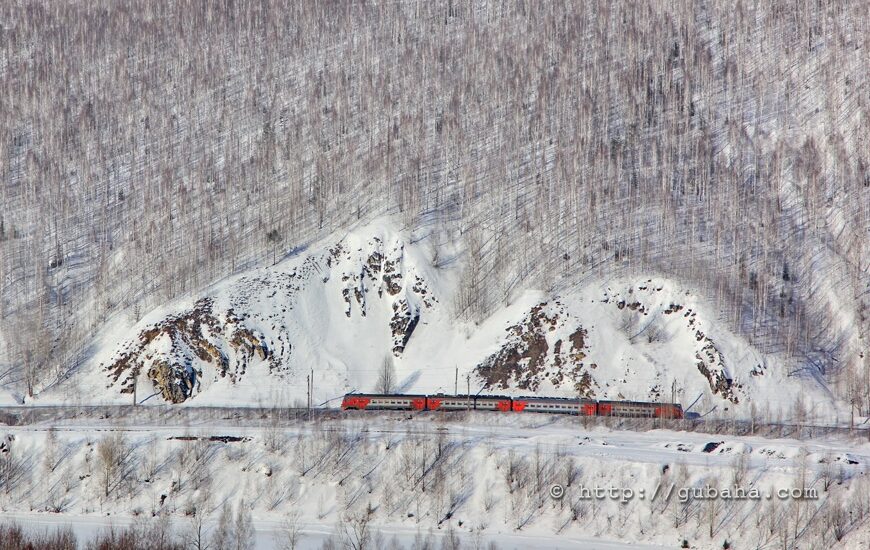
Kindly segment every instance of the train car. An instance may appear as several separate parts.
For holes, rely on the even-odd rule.
[[[513,399],[512,408],[515,412],[535,412],[557,414],[568,414],[584,416],[595,416],[597,412],[597,403],[592,400],[587,400],[571,398],[545,397],[535,397],[518,397]]]
[[[508,412],[512,410],[512,399],[508,396],[474,396],[474,410],[480,410],[489,411]]]
[[[598,401],[598,416],[609,416],[639,418],[653,418],[655,412],[653,404],[640,402],[626,401]]]
[[[458,396],[438,394],[433,396],[427,396],[427,402],[426,409],[432,411],[470,410],[474,408],[474,401],[472,396]]]
[[[425,410],[427,401],[425,395],[374,394],[348,394],[344,396],[341,407],[345,410]]]
[[[682,409],[678,405],[658,403],[629,401],[598,401],[598,412],[599,416],[612,416],[634,418],[648,418],[665,417],[662,413],[677,414],[677,408],[680,416],[667,416],[667,418],[682,418]]]
[[[680,419],[684,418],[683,410],[680,404],[666,403],[657,405],[655,416],[659,418],[674,419]]]

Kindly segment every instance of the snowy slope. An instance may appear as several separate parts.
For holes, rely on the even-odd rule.
[[[371,528],[389,538],[396,534],[407,549],[417,531],[440,538],[452,529],[474,548],[493,540],[502,548],[614,548],[596,538],[679,548],[684,539],[697,549],[746,548],[865,548],[870,530],[866,501],[870,480],[864,473],[870,460],[870,445],[851,439],[772,439],[657,430],[637,432],[584,426],[581,419],[543,415],[509,417],[476,413],[449,418],[442,415],[360,414],[343,419],[285,424],[270,428],[239,427],[216,419],[194,427],[163,425],[114,426],[110,421],[82,418],[56,423],[52,431],[40,424],[3,428],[0,450],[16,475],[0,494],[2,518],[33,522],[71,522],[79,526],[101,521],[125,525],[138,518],[154,529],[153,516],[164,516],[180,534],[189,529],[194,511],[208,522],[209,535],[225,502],[238,509],[244,502],[260,532],[280,530],[284,520],[294,515],[309,548],[372,506]],[[758,499],[709,500],[686,491],[705,487],[755,489]],[[125,450],[118,469],[106,476],[99,454],[100,445],[115,438]],[[816,496],[806,501],[767,496],[798,487],[812,488]],[[617,488],[617,495],[593,499],[580,493],[582,488]],[[564,498],[554,500],[548,491],[556,483],[565,489]],[[774,540],[792,542],[797,533],[800,545],[771,544]],[[842,531],[837,545],[830,526]]]
[[[802,395],[809,404],[827,402],[826,392],[814,381],[787,377],[776,360],[761,355],[743,339],[720,327],[697,296],[674,281],[655,279],[595,282],[554,295],[529,291],[479,324],[457,320],[454,305],[462,266],[456,261],[435,268],[435,245],[425,236],[412,237],[383,220],[310,248],[271,267],[250,271],[218,283],[205,291],[152,312],[131,328],[120,324],[93,345],[98,351],[70,382],[38,397],[40,403],[68,400],[70,389],[85,402],[131,402],[134,385],[139,403],[156,392],[152,400],[194,404],[294,404],[306,399],[306,376],[314,371],[314,403],[326,402],[350,390],[373,391],[385,357],[395,364],[398,392],[453,392],[458,379],[458,392],[564,395],[596,398],[679,401],[686,406],[700,398],[694,410],[749,415],[749,403],[787,414],[796,396]]]

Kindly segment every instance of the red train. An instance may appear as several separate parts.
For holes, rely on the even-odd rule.
[[[684,417],[681,405],[672,403],[660,403],[625,401],[600,401],[572,398],[446,395],[370,394],[352,393],[344,396],[341,406],[343,410],[398,410],[421,411],[482,410],[501,412],[535,412],[557,414],[570,414],[584,416],[599,416],[682,419]]]

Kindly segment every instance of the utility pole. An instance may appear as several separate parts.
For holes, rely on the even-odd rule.
[[[466,379],[467,377],[467,409],[471,409],[470,383],[470,373],[468,373]]]
[[[310,415],[311,393],[311,386],[310,375],[306,375],[306,383],[307,399],[306,403],[307,413],[307,417],[310,421]]]
[[[314,397],[313,393],[314,389],[314,383],[313,366],[310,371],[310,378],[309,407],[309,411],[308,413],[309,417],[309,421],[311,418],[311,410],[313,403]]]
[[[134,376],[133,381],[133,406],[136,406],[137,402],[137,378],[138,377]]]

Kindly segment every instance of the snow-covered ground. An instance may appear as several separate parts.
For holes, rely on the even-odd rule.
[[[4,517],[35,527],[71,522],[83,537],[108,524],[127,525],[139,517],[168,514],[179,534],[189,527],[195,509],[212,529],[224,503],[251,510],[259,547],[272,548],[292,515],[304,536],[304,548],[315,547],[361,517],[369,517],[371,532],[385,543],[395,537],[402,546],[412,546],[417,532],[443,538],[450,528],[469,545],[494,540],[500,548],[674,548],[686,541],[693,548],[722,548],[726,540],[734,547],[831,547],[858,548],[868,540],[867,518],[870,513],[870,484],[865,473],[870,460],[870,443],[842,438],[809,441],[723,436],[662,430],[643,432],[615,431],[602,426],[584,428],[582,420],[541,415],[507,417],[480,413],[446,416],[361,413],[358,418],[281,425],[267,428],[241,428],[219,420],[199,426],[114,426],[111,421],[86,419],[3,429],[7,478],[0,476],[0,506]],[[698,492],[707,487],[758,491],[757,499],[706,499]],[[122,447],[114,466],[105,463],[107,441]],[[601,498],[587,498],[583,488],[615,490]],[[801,488],[811,499],[791,499],[790,491]],[[565,489],[562,498],[551,497],[552,486]]]
[[[465,533],[456,535],[464,548],[484,548],[493,542],[501,550],[547,549],[552,550],[580,549],[585,550],[663,550],[669,547],[652,544],[622,542],[598,538],[577,536],[567,537],[551,535],[512,533],[490,534],[479,537]],[[50,515],[35,513],[5,513],[3,519],[17,524],[34,533],[49,531],[70,526],[80,542],[91,540],[110,529],[121,529],[135,525],[135,519],[125,517],[119,518],[69,515]],[[389,526],[381,529],[375,543],[375,550],[390,548],[414,548],[419,541],[429,542],[432,549],[443,546],[444,533],[436,529],[421,530],[400,526]],[[285,528],[281,522],[254,518],[253,524],[255,529],[254,546],[257,550],[280,550],[284,549]],[[297,550],[319,550],[335,535],[335,526],[316,524],[302,527]],[[183,520],[177,520],[173,526],[178,533],[187,527]],[[217,521],[209,521],[209,529],[215,529]]]
[[[4,429],[0,511],[30,528],[71,522],[82,540],[108,525],[122,526],[168,516],[176,533],[183,535],[198,516],[213,531],[223,506],[251,511],[258,548],[276,548],[290,518],[303,535],[303,549],[346,538],[350,525],[368,524],[374,546],[413,547],[431,534],[437,546],[452,531],[471,549],[493,541],[501,548],[722,548],[724,544],[787,547],[861,546],[868,537],[870,445],[847,438],[803,441],[657,430],[621,431],[571,417],[475,413],[452,415],[371,414],[251,428],[217,418],[177,424],[148,421],[149,405],[175,402],[177,407],[302,405],[306,396],[306,377],[313,376],[313,403],[334,406],[345,391],[374,391],[387,358],[395,370],[394,390],[405,393],[510,393],[679,402],[690,411],[714,418],[819,424],[846,424],[849,414],[816,379],[789,376],[779,359],[764,355],[720,323],[702,298],[671,280],[654,277],[603,281],[554,292],[526,291],[478,323],[462,315],[458,262],[438,256],[426,235],[410,235],[383,220],[309,248],[272,266],[246,272],[151,312],[135,323],[122,315],[92,344],[93,356],[69,379],[43,390],[26,406],[145,402],[132,416],[54,421]],[[730,487],[757,493],[757,498],[711,499],[691,492]],[[815,490],[813,499],[794,500],[788,490]],[[615,490],[604,498],[588,498],[584,490]],[[20,395],[9,392],[0,402],[20,402]],[[554,485],[565,494],[551,497]]]
[[[150,313],[133,325],[127,317],[116,318],[93,345],[93,357],[71,379],[42,391],[29,403],[131,403],[135,387],[137,401],[174,401],[192,405],[288,405],[306,400],[306,376],[314,374],[314,403],[325,402],[351,390],[373,391],[385,358],[393,362],[396,374],[395,390],[407,393],[451,392],[533,394],[679,402],[697,412],[729,417],[766,416],[787,419],[796,414],[795,402],[812,421],[827,422],[848,418],[846,411],[816,379],[789,375],[778,358],[761,354],[746,341],[723,326],[701,298],[675,282],[659,278],[589,282],[581,287],[552,292],[528,291],[510,301],[480,323],[463,320],[458,281],[462,275],[461,262],[444,258],[445,250],[434,245],[426,234],[416,235],[398,230],[388,219],[379,221],[310,247],[270,267],[245,272]]]

